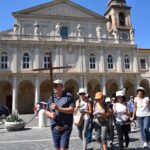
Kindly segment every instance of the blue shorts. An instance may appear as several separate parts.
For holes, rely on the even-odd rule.
[[[56,129],[57,128],[52,127],[51,129],[53,138],[53,140],[55,148],[58,148],[56,149],[61,148],[68,149],[69,147],[69,142],[72,129],[67,129],[63,131],[61,131],[61,132]]]

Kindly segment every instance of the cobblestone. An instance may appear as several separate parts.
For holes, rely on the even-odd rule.
[[[0,122],[0,150],[54,150],[53,146],[52,139],[49,127],[45,128],[38,128],[38,120],[36,117],[31,123],[26,126],[25,130],[21,131],[13,132],[8,132]],[[141,150],[142,148],[142,144],[140,140],[140,134],[138,129],[137,131],[131,132],[130,135],[130,141],[131,141],[129,145],[130,150]],[[74,128],[71,135],[70,146],[70,150],[81,150],[82,148],[82,143],[78,137],[76,127],[74,127]],[[94,136],[93,138],[93,142],[89,144],[88,145],[88,149],[91,150],[96,150],[100,149],[100,145],[94,140]],[[116,134],[115,136],[114,143],[114,147],[110,149],[116,150],[120,150],[118,148],[118,142]],[[32,115],[26,115],[21,117],[27,121],[29,121],[32,117]]]

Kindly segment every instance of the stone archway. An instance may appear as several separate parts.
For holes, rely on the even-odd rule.
[[[12,86],[10,82],[5,80],[4,81],[0,81],[0,104],[6,105],[9,109],[11,112],[12,108]]]
[[[41,101],[48,102],[49,99],[51,94],[51,87],[50,80],[45,80],[41,83],[40,88],[40,100],[38,101]]]
[[[93,79],[89,81],[87,85],[87,90],[89,95],[92,99],[93,101],[94,99],[96,91],[97,92],[101,91],[101,87],[98,81],[98,80]]]
[[[118,90],[118,86],[116,81],[112,79],[111,79],[107,81],[106,84],[106,97],[114,97],[117,90]]]
[[[135,89],[134,84],[133,84],[129,81],[127,79],[124,83],[124,87],[126,90],[125,95],[128,100],[130,97],[131,96],[135,96]]]
[[[149,80],[145,79],[143,79],[141,80],[139,85],[145,89],[145,92],[146,96],[150,96],[150,91]]]
[[[28,114],[33,113],[35,94],[34,90],[35,92],[34,86],[32,82],[28,80],[25,80],[21,82],[18,87],[18,112],[21,114]]]
[[[78,98],[77,94],[75,93],[77,93],[79,88],[78,84],[75,80],[69,79],[71,80],[66,81],[64,87],[66,91],[70,92],[73,96],[76,101]]]

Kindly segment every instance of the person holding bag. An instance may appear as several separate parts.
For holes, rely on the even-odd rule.
[[[125,149],[128,149],[129,142],[129,138],[130,124],[130,112],[128,107],[127,106],[126,100],[124,95],[124,91],[117,91],[116,94],[116,100],[117,100],[115,104],[113,106],[113,111],[116,121],[116,128],[118,136],[119,144],[119,150],[124,150],[123,147],[123,135],[125,139],[125,147],[126,145]]]
[[[76,105],[74,113],[76,113],[78,110],[82,115],[82,119],[81,124],[77,126],[79,134],[80,139],[83,141],[83,150],[87,150],[87,135],[89,127],[90,119],[90,117],[92,113],[92,107],[91,102],[87,99],[86,94],[87,96],[86,90],[84,88],[80,88],[78,93],[77,93],[79,96],[79,100],[76,101]]]
[[[103,93],[99,92],[98,91],[95,95],[95,98],[96,102],[94,104],[94,108],[93,113],[94,119],[93,119],[95,130],[95,137],[98,142],[102,144],[103,150],[107,150],[107,138],[108,122],[108,118],[109,118],[111,114],[108,107],[107,107],[105,102],[104,99]]]

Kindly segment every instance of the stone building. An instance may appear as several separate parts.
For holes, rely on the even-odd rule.
[[[40,68],[49,68],[49,51],[51,51],[53,56],[52,61],[54,67],[61,66],[71,65],[73,68],[54,70],[54,79],[59,78],[63,80],[65,88],[71,92],[76,99],[77,97],[76,93],[81,86],[82,87],[86,88],[92,99],[96,91],[101,91],[106,95],[112,97],[116,90],[126,88],[126,96],[135,95],[135,92],[138,86],[143,86],[150,97],[150,92],[149,88],[150,82],[150,50],[146,49],[138,48],[134,40],[134,30],[131,21],[131,8],[127,5],[125,0],[109,0],[105,14],[103,16],[85,8],[69,0],[53,0],[53,1],[20,11],[14,12],[13,16],[16,20],[14,28],[0,33],[0,104],[6,104],[11,110],[16,110],[20,113],[32,113],[33,111],[34,104],[40,101],[47,101],[50,95],[51,85],[50,87],[49,71],[33,71],[33,69]]]

